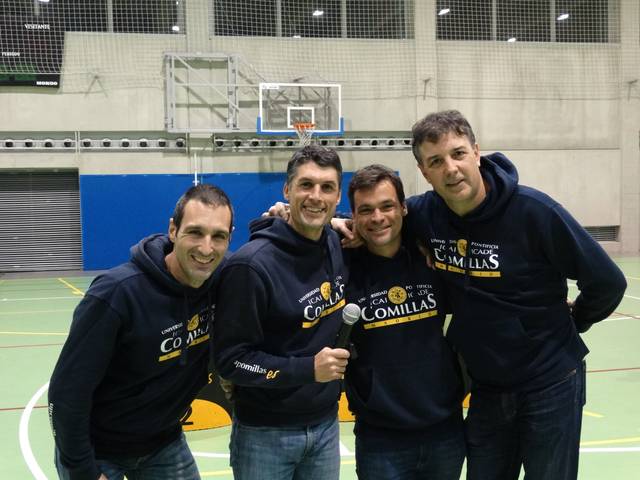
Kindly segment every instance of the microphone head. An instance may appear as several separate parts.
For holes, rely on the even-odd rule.
[[[357,304],[353,303],[349,303],[343,308],[342,313],[343,324],[344,323],[348,325],[352,325],[357,322],[360,317],[361,309]]]

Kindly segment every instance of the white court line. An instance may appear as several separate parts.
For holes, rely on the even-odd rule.
[[[23,298],[4,298],[0,299],[0,301],[4,302],[25,301],[31,301],[54,300],[70,300],[72,299],[76,300],[79,298],[76,296],[67,296],[65,297],[45,297]]]
[[[608,448],[580,448],[580,453],[615,453],[636,452],[640,452],[640,447],[610,447]]]
[[[340,453],[341,457],[350,456],[355,456],[355,454],[349,451],[349,450],[346,446],[341,440],[340,442]]]
[[[633,295],[624,294],[623,297],[628,298],[630,298],[636,300],[640,300],[640,297],[632,296]],[[578,288],[576,283],[567,283],[568,287]]]
[[[199,452],[195,451],[191,454],[195,457],[217,458],[224,458],[228,459],[231,455],[228,453],[221,453]]]
[[[37,480],[47,480],[46,476],[38,464],[34,456],[30,445],[28,432],[30,416],[36,403],[43,394],[48,388],[50,382],[46,382],[34,395],[29,401],[21,415],[19,427],[19,441],[22,454],[25,461],[34,478]]]

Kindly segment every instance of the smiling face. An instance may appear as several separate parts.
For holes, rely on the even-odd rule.
[[[169,272],[181,283],[197,289],[211,276],[222,260],[229,246],[230,236],[231,212],[228,206],[214,206],[205,204],[197,200],[191,200],[186,203],[182,220],[178,229],[171,218],[169,228],[169,238],[174,244],[173,251],[164,258]]]
[[[396,190],[390,181],[383,180],[371,188],[356,190],[353,195],[353,219],[358,232],[365,242],[369,251],[380,256],[391,257],[398,251],[401,243],[401,233],[403,218],[407,213],[406,205],[400,203]]]
[[[321,167],[312,160],[297,167],[295,175],[284,187],[284,196],[290,204],[290,211],[289,224],[300,234],[312,240],[319,240],[323,227],[328,223],[335,213],[336,207],[340,200],[340,188],[338,172],[333,167]]]
[[[467,136],[450,132],[440,137],[437,143],[425,141],[419,145],[420,160],[418,167],[424,177],[444,200],[448,207],[458,215],[463,216],[471,211],[482,202],[486,195],[485,186],[479,169],[480,163],[479,148],[477,144],[471,144]]]

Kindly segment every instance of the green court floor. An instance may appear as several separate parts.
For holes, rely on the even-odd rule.
[[[75,276],[34,274],[24,278],[6,275],[0,277],[0,369],[1,375],[0,406],[0,479],[56,479],[53,463],[53,443],[46,410],[46,386],[69,327],[74,308],[90,284],[92,276],[86,275]],[[624,271],[629,285],[623,302],[611,317],[585,334],[584,338],[591,351],[587,359],[587,403],[584,411],[579,478],[586,480],[630,480],[640,478],[640,304],[640,259],[636,257],[617,257],[616,261]],[[203,478],[232,479],[228,461],[228,426],[218,429],[190,432],[187,436],[198,463]],[[341,428],[342,458],[341,478],[347,480],[355,479],[354,442],[351,423],[342,423]],[[571,285],[570,293],[576,293],[575,286]]]

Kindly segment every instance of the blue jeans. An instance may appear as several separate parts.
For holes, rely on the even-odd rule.
[[[465,455],[465,441],[462,427],[446,431],[409,448],[403,449],[390,449],[383,451],[367,448],[366,439],[356,436],[356,467],[358,480],[459,480]]]
[[[525,472],[525,480],[577,480],[580,435],[581,431],[582,409],[585,403],[585,366],[583,362],[577,369],[555,384],[536,391],[503,393],[490,392],[479,387],[472,389],[471,403],[466,422],[467,454],[467,480],[517,480],[522,466]]]
[[[339,427],[337,417],[332,418],[318,425],[302,427],[260,427],[243,425],[234,418],[232,426],[230,442],[230,461],[235,480],[338,480],[340,465],[339,440]]]
[[[157,480],[161,479],[184,480],[200,480],[198,469],[187,443],[183,433],[180,438],[154,453],[140,457],[112,457],[108,459],[96,459],[97,468],[110,480],[122,480],[126,474],[127,480]],[[69,480],[69,471],[60,463],[59,452],[56,447],[55,458],[56,469],[61,480]]]

